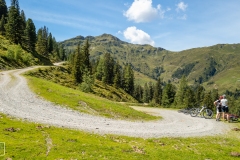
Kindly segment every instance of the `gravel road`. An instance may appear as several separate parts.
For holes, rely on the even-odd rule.
[[[31,67],[29,68],[0,72],[0,112],[9,115],[30,121],[55,126],[75,129],[100,134],[111,134],[124,135],[134,137],[150,138],[155,137],[184,137],[201,136],[223,134],[230,129],[229,125],[221,122],[217,122],[213,119],[206,119],[198,117],[193,117],[179,113],[176,111],[164,109],[137,107],[132,106],[134,109],[143,111],[155,115],[159,115],[163,117],[163,120],[147,122],[132,122],[121,120],[117,120],[84,114],[62,107],[53,104],[42,99],[36,95],[29,89],[25,78],[19,74],[37,67]]]

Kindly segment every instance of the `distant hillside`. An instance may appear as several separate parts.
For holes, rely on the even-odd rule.
[[[61,42],[67,50],[75,50],[76,46],[80,41],[81,45],[87,38],[91,44],[90,53],[92,59],[96,59],[105,52],[111,53],[112,56],[122,64],[130,63],[135,71],[143,74],[156,80],[160,76],[165,81],[178,82],[182,75],[186,75],[190,83],[203,83],[208,88],[218,88],[221,90],[227,89],[234,90],[240,87],[240,66],[239,68],[240,60],[240,44],[220,44],[208,47],[190,49],[179,52],[173,52],[160,48],[153,47],[149,45],[142,45],[132,44],[122,41],[112,35],[104,34],[103,35],[94,37],[90,36],[86,37],[78,36],[74,38]]]

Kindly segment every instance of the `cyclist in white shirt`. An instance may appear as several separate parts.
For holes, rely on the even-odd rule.
[[[226,120],[228,120],[228,114],[229,110],[228,105],[228,100],[226,99],[226,95],[223,95],[223,99],[221,99],[222,113],[222,117],[224,121],[225,119],[224,115],[225,117],[225,113],[227,115],[227,119]]]

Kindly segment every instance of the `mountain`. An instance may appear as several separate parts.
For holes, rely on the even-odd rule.
[[[60,42],[67,50],[74,51],[78,43],[82,44],[87,38],[91,44],[90,55],[92,60],[98,59],[103,54],[107,52],[111,54],[114,59],[119,61],[122,65],[127,63],[131,64],[134,70],[147,76],[152,79],[156,79],[160,76],[165,82],[171,81],[175,83],[184,75],[188,78],[189,83],[202,83],[208,88],[219,88],[219,90],[223,90],[227,89],[234,90],[240,87],[240,60],[240,44],[219,44],[209,47],[195,48],[178,52],[172,52],[159,47],[153,47],[149,45],[142,45],[127,43],[109,34],[105,34],[95,37],[91,36],[83,37],[84,36],[79,36]]]

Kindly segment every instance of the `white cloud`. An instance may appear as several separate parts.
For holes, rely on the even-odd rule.
[[[177,4],[177,9],[175,10],[180,11],[185,11],[188,6],[188,5],[183,2],[181,2]]]
[[[134,26],[130,27],[128,27],[123,33],[125,38],[128,40],[130,40],[131,43],[138,44],[149,44],[153,46],[155,45],[155,42],[151,39],[150,35],[143,31],[139,29],[138,29]]]
[[[136,23],[144,22],[148,22],[154,19],[159,16],[162,18],[164,17],[164,11],[161,10],[161,5],[159,4],[155,9],[152,5],[152,0],[134,0],[134,1],[130,7],[125,13],[124,11],[124,16],[128,18],[128,20],[138,22]]]

